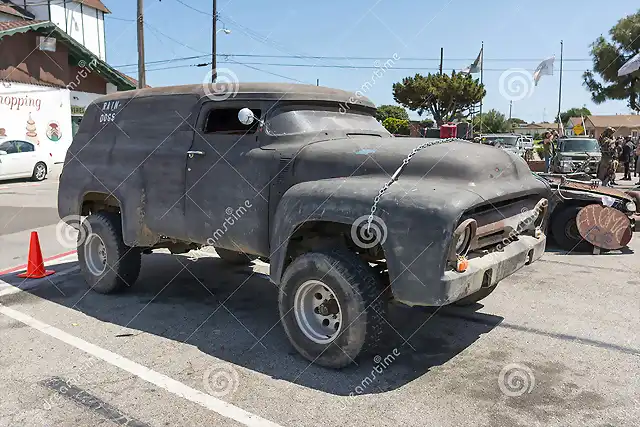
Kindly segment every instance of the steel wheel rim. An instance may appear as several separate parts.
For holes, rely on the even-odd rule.
[[[84,245],[85,257],[85,262],[88,269],[93,276],[99,276],[107,269],[107,257],[106,246],[100,236],[96,234],[91,234],[87,239]]]
[[[320,344],[327,344],[333,341],[340,333],[342,326],[342,312],[340,304],[334,292],[325,284],[318,280],[308,280],[298,288],[294,297],[294,314],[299,328],[306,337],[315,343]]]
[[[45,167],[43,165],[39,164],[36,167],[36,179],[40,180],[44,178],[46,171]]]

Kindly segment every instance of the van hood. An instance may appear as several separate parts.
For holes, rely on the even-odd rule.
[[[294,169],[295,181],[300,182],[327,178],[374,175],[390,178],[414,149],[427,142],[437,142],[437,139],[415,138],[383,138],[363,136],[358,136],[318,142],[307,145],[297,154]],[[509,182],[532,179],[530,169],[522,158],[505,150],[485,145],[456,140],[456,141],[436,144],[419,151],[402,171],[402,176],[433,179],[445,179],[449,182],[480,183],[490,181],[494,184],[498,182]]]

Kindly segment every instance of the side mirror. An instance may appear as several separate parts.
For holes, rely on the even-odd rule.
[[[8,153],[6,151],[2,150],[0,150],[0,155],[7,155]]]
[[[255,115],[254,114],[250,109],[245,107],[241,109],[238,113],[238,119],[242,124],[247,125],[251,125],[256,119]]]

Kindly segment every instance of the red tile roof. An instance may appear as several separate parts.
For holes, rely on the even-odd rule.
[[[584,120],[588,119],[594,127],[599,128],[611,127],[618,128],[624,127],[629,128],[640,128],[640,115],[600,115],[592,115]]]
[[[115,71],[129,81],[137,88],[138,86],[138,80],[135,79],[123,73],[118,70]],[[151,86],[147,85],[146,84],[145,88],[151,88]]]
[[[101,0],[72,0],[78,3],[81,3],[87,6],[92,7],[99,10],[104,12],[105,13],[111,13],[109,9],[103,4]]]
[[[42,23],[47,21],[37,20],[18,20],[15,21],[0,22],[0,32],[10,30],[16,29],[22,27],[30,26],[36,24]]]
[[[34,15],[27,11],[22,7],[15,4],[9,0],[0,0],[0,13],[4,13],[21,18],[32,19],[34,18]]]

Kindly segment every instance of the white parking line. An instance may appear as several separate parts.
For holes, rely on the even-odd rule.
[[[155,371],[115,353],[97,346],[20,312],[0,304],[0,313],[35,329],[47,335],[132,374],[173,394],[198,404],[222,416],[236,421],[244,425],[254,427],[283,427],[279,425],[217,398],[188,386],[165,375]],[[12,293],[21,292],[18,290]]]

